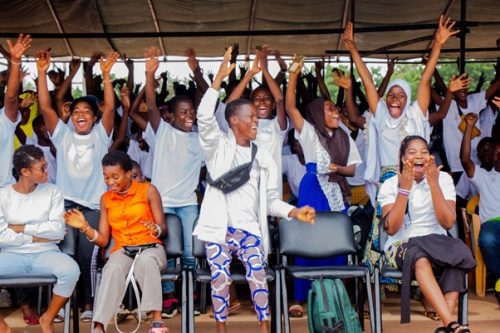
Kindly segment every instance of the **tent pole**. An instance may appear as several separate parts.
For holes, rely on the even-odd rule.
[[[460,21],[461,19],[460,26],[460,46],[459,67],[459,72],[464,74],[465,70],[465,60],[466,38],[467,29],[466,18],[466,0],[461,0],[461,14]]]

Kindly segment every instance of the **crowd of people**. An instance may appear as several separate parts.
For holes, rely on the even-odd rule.
[[[459,72],[445,86],[436,68],[441,49],[453,32],[454,22],[441,17],[430,53],[419,82],[415,101],[411,102],[411,84],[401,79],[391,80],[395,61],[389,61],[389,70],[378,88],[356,47],[351,23],[347,25],[343,38],[362,82],[336,69],[332,74],[339,91],[335,103],[325,83],[322,62],[315,63],[316,78],[302,75],[303,63],[294,57],[296,70],[290,70],[277,52],[273,52],[281,68],[274,78],[267,67],[271,52],[267,45],[258,47],[249,70],[242,67],[237,79],[238,43],[228,47],[218,72],[206,81],[193,49],[186,51],[193,79],[186,85],[175,83],[175,96],[167,100],[167,73],[158,74],[160,51],[151,46],[145,54],[146,83],[142,89],[134,84],[132,60],[127,60],[128,80],[112,80],[111,71],[119,56],[116,52],[92,57],[84,66],[87,96],[72,98],[70,84],[82,63],[72,60],[69,74],[49,70],[51,62],[50,50],[36,52],[37,91],[22,91],[22,56],[31,46],[31,36],[21,34],[14,44],[8,41],[8,70],[2,77],[6,86],[0,118],[1,163],[0,168],[0,274],[52,273],[58,277],[47,311],[40,318],[31,305],[29,288],[14,290],[26,324],[40,324],[43,332],[54,332],[54,323],[63,320],[62,307],[76,286],[82,309],[80,320],[92,323],[95,332],[104,332],[113,315],[119,313],[131,266],[143,293],[137,317],[153,316],[150,332],[169,332],[161,319],[176,316],[180,296],[173,283],[161,283],[160,270],[175,263],[166,257],[161,243],[167,231],[164,213],[174,213],[182,220],[184,253],[182,258],[183,268],[195,268],[191,239],[195,236],[206,243],[207,260],[212,273],[212,303],[217,332],[226,332],[227,317],[241,306],[231,280],[229,265],[235,255],[246,269],[260,332],[269,332],[268,288],[264,269],[271,244],[268,216],[280,217],[280,224],[293,217],[314,225],[315,211],[338,211],[346,213],[354,205],[372,205],[376,211],[364,245],[363,261],[371,270],[384,252],[389,263],[416,277],[427,315],[442,322],[435,332],[469,332],[468,328],[453,321],[452,314],[460,292],[465,290],[464,273],[475,266],[474,258],[462,241],[447,236],[457,220],[457,206],[479,193],[479,213],[482,225],[478,246],[494,279],[496,294],[500,302],[499,236],[500,198],[494,187],[500,180],[500,136],[498,110],[500,103],[500,72],[487,90],[467,94],[472,79]],[[310,283],[301,279],[294,284],[294,300],[288,310],[293,317],[302,317]],[[99,261],[98,249],[112,246],[96,301],[93,276]],[[345,256],[321,261],[295,257],[296,264],[311,266],[346,264]],[[57,245],[69,236],[75,240],[77,254],[72,258],[60,251]],[[432,149],[437,127],[442,129],[442,155]],[[386,244],[379,244],[379,223],[390,235]],[[131,246],[142,248],[137,260],[128,252]],[[0,315],[0,333],[11,331]],[[402,321],[409,322],[409,313],[402,302]],[[444,261],[435,254],[453,248]],[[262,82],[255,88],[254,77],[262,71]],[[439,281],[433,276],[436,266],[442,266]],[[98,61],[103,75],[92,74]],[[283,193],[283,182],[290,184],[291,193]],[[47,76],[56,87],[49,92]],[[292,196],[288,203],[282,200],[284,195]],[[15,136],[22,147],[15,149]],[[7,290],[1,290],[0,297],[8,296]]]

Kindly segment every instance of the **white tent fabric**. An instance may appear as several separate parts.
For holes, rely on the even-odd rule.
[[[9,33],[11,39],[14,33],[53,34],[34,39],[33,47],[28,52],[31,56],[39,49],[52,48],[52,53],[56,58],[72,55],[89,57],[94,51],[105,53],[114,50],[133,58],[141,58],[148,45],[162,48],[165,55],[183,55],[186,48],[193,47],[199,56],[220,56],[226,46],[231,43],[239,42],[241,55],[252,51],[256,45],[268,44],[287,56],[294,53],[320,57],[328,52],[334,57],[339,49],[345,51],[339,33],[291,35],[283,31],[331,29],[343,29],[348,18],[351,2],[355,1],[355,28],[377,28],[391,26],[401,27],[401,31],[383,32],[365,32],[355,33],[359,50],[368,51],[420,37],[433,35],[434,29],[409,30],[414,25],[437,26],[440,15],[449,9],[449,14],[455,21],[460,19],[460,0],[437,1],[433,0],[337,0],[181,0],[2,0],[0,6],[0,38],[4,40]],[[466,37],[466,49],[493,49],[467,52],[466,59],[485,58],[492,59],[500,56],[500,51],[496,47],[496,41],[500,36],[500,0],[467,0],[466,21],[472,24]],[[121,33],[172,33],[179,37],[165,37],[115,36]],[[429,48],[429,40],[394,49],[394,51],[425,50]],[[424,56],[422,52],[399,53],[399,58],[412,58]],[[260,35],[248,36],[247,31],[258,32],[264,31],[273,32],[280,31],[280,35]],[[453,38],[444,49],[459,49],[459,38]],[[98,34],[99,38],[71,38],[70,34]],[[444,57],[457,58],[459,52],[442,52]],[[221,32],[222,36],[203,36],[208,32]],[[372,57],[386,58],[384,54],[376,54]],[[69,34],[67,39],[61,38],[60,33]],[[242,35],[234,35],[239,31]]]

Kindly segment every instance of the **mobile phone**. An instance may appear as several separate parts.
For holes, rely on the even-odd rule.
[[[294,73],[299,67],[299,65],[303,63],[305,59],[305,56],[301,55],[300,55],[296,57],[293,62],[288,69],[289,74],[290,73]]]

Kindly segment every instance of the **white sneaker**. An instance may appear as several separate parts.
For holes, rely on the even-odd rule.
[[[1,289],[0,292],[0,308],[8,308],[12,306],[12,302],[11,300],[10,293],[5,289]]]

